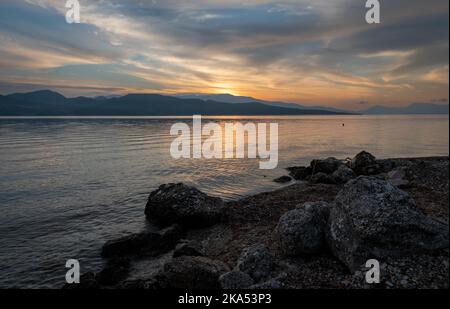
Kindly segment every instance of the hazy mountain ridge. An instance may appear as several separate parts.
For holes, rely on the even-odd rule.
[[[404,107],[398,107],[376,106],[372,107],[362,112],[364,114],[372,115],[383,114],[449,114],[449,104],[423,103],[414,103]]]
[[[220,102],[236,104],[240,104],[252,102],[256,102],[271,106],[300,109],[311,109],[329,111],[340,113],[353,113],[355,112],[335,108],[331,107],[321,106],[307,106],[299,104],[276,101],[268,101],[256,99],[252,97],[242,96],[236,96],[229,94],[183,94],[179,95],[175,95],[175,97],[182,98],[194,98],[204,100],[206,101],[211,100]]]
[[[85,97],[67,98],[56,92],[48,90],[42,90],[28,93],[7,95],[0,98],[0,116],[186,116],[195,114],[208,115],[311,115],[331,115],[346,114],[314,109],[299,109],[271,106],[257,102],[253,102],[238,104],[224,103],[211,100],[207,101],[198,99],[182,99],[174,97],[155,94],[130,94],[120,97],[111,97],[89,98]]]

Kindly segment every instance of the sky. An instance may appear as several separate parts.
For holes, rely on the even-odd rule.
[[[0,93],[4,94],[42,89],[51,89],[69,96],[90,96],[135,93],[179,94],[184,93],[227,93],[267,100],[299,103],[307,105],[322,105],[351,109],[364,109],[374,105],[401,106],[416,102],[429,102],[448,104],[449,88],[449,23],[449,0],[397,0],[381,1],[381,24],[368,24],[365,19],[365,0],[307,0],[285,1],[251,0],[80,0],[81,24],[67,24],[65,17],[67,11],[65,0],[0,0]]]

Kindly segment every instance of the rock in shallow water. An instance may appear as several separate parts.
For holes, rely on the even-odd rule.
[[[320,252],[324,248],[325,242],[325,231],[330,207],[328,203],[322,202],[317,202],[315,203],[306,203],[300,207],[284,214],[280,219],[276,229],[276,233],[281,251],[286,256],[296,256],[302,254],[312,254]]]
[[[210,226],[220,222],[223,217],[223,209],[224,205],[223,201],[219,198],[209,196],[195,188],[184,185],[185,184],[168,184],[160,186],[159,189],[151,193],[146,206],[145,213],[147,219],[161,226],[165,226],[176,223],[188,228],[198,228]]]
[[[238,260],[236,268],[252,277],[256,282],[268,276],[271,272],[273,268],[274,264],[274,260],[272,255],[269,249],[265,245],[259,244],[255,244],[243,250],[241,255]]]
[[[425,216],[417,210],[414,200],[405,192],[378,178],[361,176],[347,183],[337,196],[330,213],[329,223],[328,242],[334,254],[353,271],[365,263],[368,259],[402,255],[433,250],[448,247],[448,226],[436,222]]]
[[[274,182],[284,184],[284,183],[288,183],[292,181],[292,178],[289,176],[284,176],[280,177],[274,180]]]
[[[183,232],[180,226],[175,225],[157,232],[145,232],[128,236],[115,240],[108,241],[102,248],[102,257],[124,256],[138,254],[157,254],[171,250],[178,242],[182,236]]]

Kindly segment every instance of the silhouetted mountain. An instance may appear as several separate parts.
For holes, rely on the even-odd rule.
[[[290,108],[303,109],[310,109],[319,110],[330,111],[338,113],[353,113],[348,111],[337,109],[332,107],[314,106],[306,106],[298,104],[274,101],[266,101],[244,96],[236,96],[228,94],[182,94],[180,95],[175,95],[175,97],[186,99],[200,99],[205,101],[209,101],[209,100],[226,103],[238,104],[254,102],[260,103],[271,106]]]
[[[89,98],[85,97],[67,98],[55,92],[46,90],[23,94],[16,94],[0,97],[0,116],[7,116],[190,116],[195,114],[208,115],[328,115],[345,114],[314,109],[300,109],[271,106],[257,102],[234,104],[196,99],[182,99],[174,97],[152,94],[131,94],[121,97],[113,97]]]
[[[449,114],[449,105],[447,104],[420,103],[415,103],[405,107],[396,107],[376,106],[371,108],[361,113],[370,115],[381,114]]]

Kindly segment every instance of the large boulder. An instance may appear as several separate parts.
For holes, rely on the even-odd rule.
[[[204,257],[199,257],[184,256],[175,258],[164,265],[164,275],[167,279],[171,288],[184,289],[216,289],[220,288],[219,277],[230,270],[226,264],[220,261],[214,260]]]
[[[150,194],[146,207],[145,212],[147,219],[161,226],[165,226],[176,223],[189,228],[199,228],[213,225],[222,219],[223,209],[224,205],[223,201],[219,198],[209,196],[195,188],[184,185],[185,184],[168,184],[160,186],[158,189]]]
[[[350,166],[357,175],[373,175],[377,174],[381,171],[381,167],[377,162],[376,157],[371,154],[365,151],[362,151],[354,157],[350,163]]]
[[[323,160],[313,160],[310,165],[311,170],[312,168],[312,173],[314,174],[318,173],[331,174],[336,171],[339,167],[339,166],[343,165],[343,162],[335,158],[331,157]]]
[[[340,184],[344,184],[351,180],[352,178],[353,180],[356,176],[353,170],[349,168],[349,167],[345,165],[341,165],[332,175],[332,177],[335,183]]]
[[[352,270],[357,269],[369,259],[381,259],[388,257],[428,251],[448,247],[448,226],[437,222],[420,213],[416,207],[415,202],[407,193],[393,186],[387,181],[372,177],[362,176],[348,182],[338,194],[330,213],[329,222],[328,242],[333,253]]]
[[[280,249],[284,256],[296,256],[302,254],[312,254],[320,252],[324,248],[325,242],[325,233],[329,211],[329,204],[325,202],[317,202],[313,203],[306,203],[300,207],[286,213],[280,218],[276,231]]]
[[[251,277],[257,282],[266,277],[270,274],[273,269],[274,265],[274,259],[269,249],[265,245],[261,244],[255,244],[243,250],[243,251],[237,262],[237,270],[241,271],[248,274]]]
[[[144,255],[148,254],[153,255],[168,251],[174,248],[183,235],[181,227],[177,225],[174,225],[170,227],[157,232],[144,232],[127,236],[114,240],[109,241],[102,247],[102,256],[107,258],[109,257],[135,255]]]
[[[243,272],[234,270],[234,271],[229,272],[224,274],[220,276],[219,281],[220,285],[222,289],[247,289],[254,284],[254,282],[252,278],[247,274]]]

